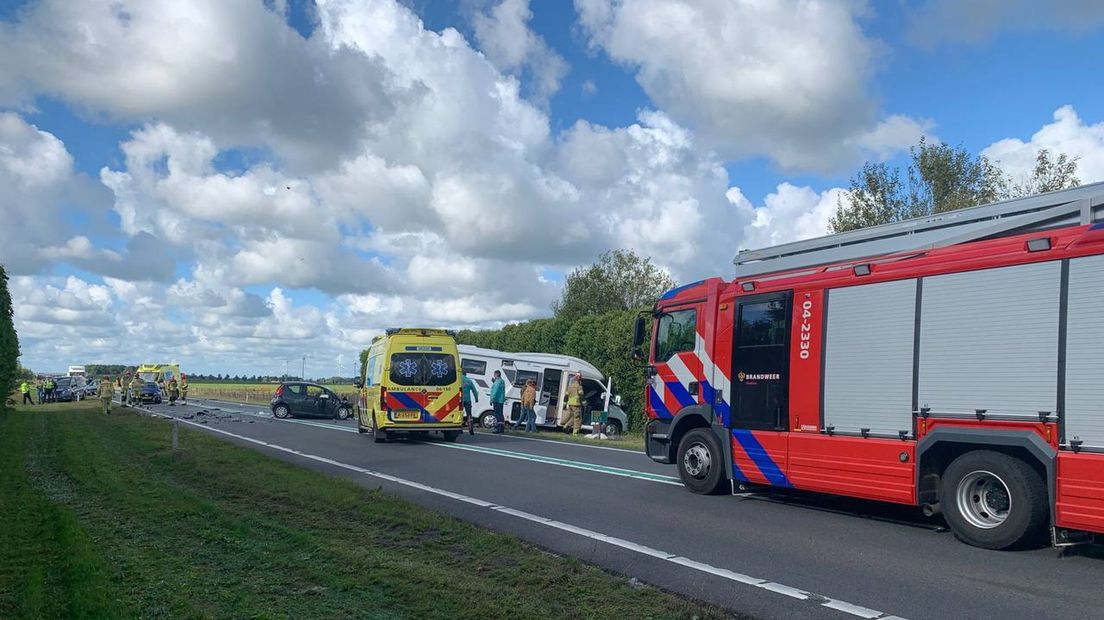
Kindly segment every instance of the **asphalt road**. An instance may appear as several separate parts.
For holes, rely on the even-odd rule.
[[[450,444],[441,441],[373,443],[370,436],[358,434],[354,423],[331,420],[276,420],[261,406],[192,400],[188,406],[149,405],[150,412],[175,416],[232,441],[301,465],[347,477],[488,528],[516,535],[553,552],[571,555],[641,581],[758,618],[1000,618],[1004,620],[1050,618],[1101,618],[1100,586],[1104,583],[1104,550],[1085,546],[1062,554],[1052,549],[999,553],[973,548],[956,541],[939,520],[923,519],[916,510],[854,500],[796,493],[702,497],[681,488],[674,467],[655,464],[639,452],[477,433]]]

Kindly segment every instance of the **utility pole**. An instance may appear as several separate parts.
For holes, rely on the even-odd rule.
[[[285,371],[283,379],[286,382],[288,378],[289,371],[288,368],[289,360],[285,358]]]
[[[301,376],[300,380],[306,381],[305,374],[305,363],[307,356],[305,353],[302,357],[302,367]]]

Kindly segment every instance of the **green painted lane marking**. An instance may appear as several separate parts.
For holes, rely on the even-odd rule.
[[[504,457],[589,471],[674,485],[682,486],[681,480],[675,477],[585,462],[487,447],[452,443],[432,442],[425,442],[427,445],[476,452]]]

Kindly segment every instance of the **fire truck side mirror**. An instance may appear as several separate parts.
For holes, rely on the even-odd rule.
[[[632,354],[634,361],[639,363],[644,361],[643,345],[645,333],[644,315],[638,315],[635,320],[633,333]]]

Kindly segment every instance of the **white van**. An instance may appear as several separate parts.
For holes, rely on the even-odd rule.
[[[537,427],[555,428],[566,412],[560,405],[563,401],[568,385],[573,382],[575,373],[581,373],[583,377],[583,391],[588,409],[592,411],[608,411],[608,420],[604,432],[611,437],[628,430],[628,417],[620,406],[620,397],[612,394],[612,380],[605,377],[596,367],[581,359],[564,355],[541,353],[510,353],[466,345],[458,345],[461,367],[478,388],[479,401],[473,404],[472,414],[484,428],[493,428],[495,423],[489,397],[489,391],[495,369],[501,371],[507,386],[504,413],[507,423],[511,424],[520,419],[520,393],[528,379],[533,379],[537,386]],[[584,424],[583,429],[590,431],[590,424]]]

